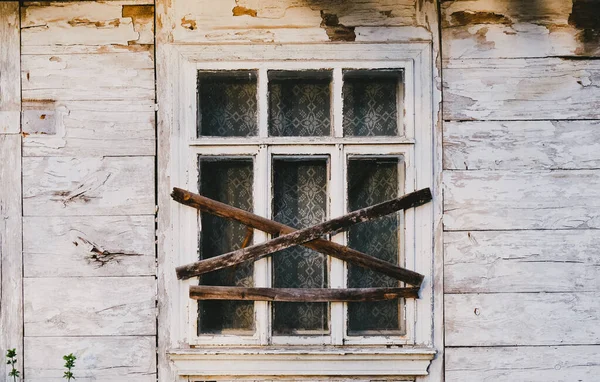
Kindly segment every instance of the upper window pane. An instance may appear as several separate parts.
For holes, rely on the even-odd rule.
[[[331,136],[331,89],[332,75],[330,71],[269,71],[269,136]]]
[[[388,70],[349,70],[344,72],[343,99],[343,124],[344,136],[396,136],[400,135],[402,128],[400,120],[400,105],[402,105],[402,77],[401,72]]]
[[[258,128],[257,117],[257,76],[255,71],[225,71],[213,72],[199,71],[198,76],[198,121],[197,132],[198,136],[243,137],[257,135]]]

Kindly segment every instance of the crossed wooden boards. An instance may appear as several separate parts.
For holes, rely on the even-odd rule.
[[[405,297],[418,298],[418,293],[424,276],[420,274],[336,243],[320,238],[325,235],[337,233],[346,230],[353,225],[385,216],[400,210],[404,210],[422,205],[431,201],[432,196],[429,188],[410,193],[401,197],[355,211],[308,228],[297,230],[291,227],[191,192],[178,188],[174,188],[171,196],[177,202],[217,216],[242,223],[252,229],[257,229],[273,235],[280,235],[269,241],[175,268],[179,279],[186,279],[213,271],[233,266],[248,261],[255,261],[278,251],[297,245],[302,245],[319,252],[362,267],[368,268],[412,285],[412,287],[332,289],[326,288],[259,288],[216,286],[191,286],[189,294],[191,299],[202,300],[237,300],[303,302],[354,301],[372,301],[389,300]]]

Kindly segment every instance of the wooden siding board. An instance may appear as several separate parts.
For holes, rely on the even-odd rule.
[[[444,236],[445,258],[444,289],[446,293],[560,292],[600,292],[600,257],[595,255],[600,252],[600,230],[545,230],[543,231],[493,231],[447,232]]]
[[[24,277],[77,277],[126,276],[155,275],[154,224],[154,216],[147,216],[112,216],[76,217],[28,217],[24,219],[23,227],[24,247],[23,251]]]
[[[5,133],[20,133],[21,84],[19,80],[20,66],[20,31],[19,4],[16,0],[15,1],[0,2],[0,41],[2,45],[2,49],[0,49],[0,134]]]
[[[445,62],[444,77],[444,120],[559,120],[582,119],[600,119],[600,61],[592,60],[571,60],[559,58],[543,58],[538,59],[493,59],[451,60]]]
[[[496,170],[571,169],[600,169],[600,121],[529,121],[507,122],[488,121],[482,122],[452,122],[445,123],[444,144],[444,169],[453,170]]]
[[[155,209],[154,196],[154,157],[114,157],[92,158],[52,157],[29,157],[23,159],[23,175],[24,195],[23,210],[25,216],[107,215],[125,215],[154,214]]]
[[[25,358],[27,381],[36,382],[55,382],[64,381],[63,376],[64,371],[62,355],[72,353],[77,357],[76,365],[74,372],[77,380],[94,380],[106,382],[152,382],[156,380],[156,359],[155,336],[122,336],[108,337],[90,336],[88,337],[29,337],[25,339]]]
[[[600,228],[600,170],[592,170],[520,171],[457,171],[444,172],[444,226],[446,231],[469,230],[561,229],[591,229]]]
[[[24,278],[24,294],[25,298],[24,323],[25,337],[68,336],[79,336],[156,335],[155,314],[156,282],[154,277],[83,277],[79,278]]]
[[[600,373],[600,363],[598,359],[600,352],[600,346],[551,346],[547,347],[492,347],[446,348],[446,382],[480,382],[484,381],[505,382],[523,381],[534,382],[552,382],[573,381],[590,382],[595,381]]]
[[[600,302],[597,292],[579,292],[575,293],[499,293],[477,294],[445,294],[445,310],[446,346],[512,346],[576,344],[580,345],[591,344],[600,344]]]

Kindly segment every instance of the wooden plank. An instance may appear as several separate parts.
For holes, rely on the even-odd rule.
[[[537,292],[600,292],[600,257],[591,255],[600,252],[600,236],[596,230],[544,230],[542,231],[498,231],[446,232],[444,236],[445,255],[444,260],[444,293]]]
[[[444,136],[444,169],[522,170],[533,169],[587,169],[600,168],[600,121],[535,121],[503,122],[494,121],[478,122],[452,122],[445,123]]]
[[[450,382],[479,382],[483,381],[506,382],[522,381],[535,382],[546,382],[575,381],[590,382],[595,381],[600,373],[600,365],[597,360],[600,353],[600,346],[550,346],[548,347],[502,347],[450,348],[446,349],[447,358],[446,362],[445,381]]]
[[[600,170],[558,170],[537,172],[529,171],[514,172],[500,171],[445,171],[444,176],[444,226],[446,230],[494,230],[539,229],[600,228]]]
[[[418,298],[419,287],[403,288],[365,288],[343,289],[309,288],[267,288],[208,286],[190,286],[189,293],[190,298],[197,300],[233,300],[256,301],[313,302],[353,302],[393,300],[401,298]]]
[[[25,337],[66,336],[85,336],[91,334],[101,336],[134,335],[156,335],[156,282],[154,277],[85,277],[81,278],[24,278],[24,294],[26,303],[24,313]]]
[[[600,62],[593,60],[572,60],[556,58],[538,59],[492,59],[453,60],[445,63],[444,74],[444,120],[556,120],[579,119],[600,119],[600,94],[597,90],[600,79]]]
[[[479,294],[444,294],[445,309],[445,346],[509,346],[579,344],[600,344],[600,302],[597,292],[559,293],[501,293]]]
[[[84,101],[142,99],[150,100],[154,99],[154,71],[153,56],[152,51],[138,52],[95,54],[88,54],[26,55],[22,57],[22,95],[24,100],[46,100],[65,101],[69,100]]]
[[[25,360],[27,381],[36,382],[56,382],[65,381],[62,377],[64,372],[62,356],[66,354],[73,353],[77,358],[74,375],[79,380],[118,382],[151,382],[156,380],[156,349],[154,336],[121,336],[113,337],[88,336],[84,337],[25,337]]]
[[[589,29],[595,29],[595,19],[590,19],[588,15],[596,13],[598,9],[594,2],[587,2],[587,7],[576,6],[586,1],[544,0],[543,5],[535,2],[520,2],[512,0],[496,0],[494,1],[444,1],[441,5],[442,14],[443,52],[446,58],[510,58],[578,55],[585,56],[599,56],[600,49],[594,36]]]
[[[153,44],[153,24],[154,14],[152,5],[141,5],[134,1],[82,2],[72,2],[36,3],[26,3],[22,10],[23,40],[22,44],[26,46],[71,45],[110,45]],[[152,0],[146,0],[145,4],[153,4]]]
[[[20,132],[21,87],[20,79],[20,32],[19,1],[8,1],[6,2],[0,2],[0,41],[2,45],[2,49],[0,49],[0,134],[5,133],[16,133]]]
[[[387,215],[402,209],[407,209],[419,206],[431,201],[431,190],[427,188],[400,197],[359,210],[350,213],[313,226],[280,236],[267,242],[256,245],[175,268],[179,279],[185,279],[205,273],[228,267],[251,260],[257,260],[275,252],[319,238],[325,235],[332,234],[343,231],[353,225]]]
[[[23,104],[23,156],[73,156],[77,157],[129,155],[155,155],[155,105],[153,100],[132,102],[128,101],[81,101],[53,102],[49,100],[42,102],[28,101]]]
[[[25,216],[105,215],[124,215],[153,214],[155,209],[153,189],[154,189],[154,157],[114,157],[92,158],[48,157],[30,157],[23,159],[23,184],[25,189],[23,207]]]
[[[240,222],[246,225],[274,235],[287,234],[296,231],[296,229],[274,221],[202,196],[175,187],[172,194],[173,199],[181,203],[211,214]],[[322,239],[318,239],[314,241],[302,244],[317,251],[363,267],[369,268],[406,282],[410,284],[419,286],[422,282],[423,276],[415,272],[399,267],[375,257],[367,255],[347,247]]]
[[[22,218],[21,207],[22,203],[21,172],[21,134],[0,134],[0,329],[0,348],[3,357],[8,349],[17,348],[17,359],[22,360],[23,350],[22,346],[23,330],[22,320],[23,310],[22,285]],[[0,375],[4,376],[8,374],[6,362],[0,362]],[[17,369],[22,372],[22,362],[18,362]]]
[[[154,232],[154,216],[112,216],[76,217],[28,217],[23,220],[23,257],[25,277],[70,277],[93,276],[128,276],[155,275]]]

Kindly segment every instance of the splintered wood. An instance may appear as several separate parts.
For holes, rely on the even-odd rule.
[[[250,227],[260,229],[270,234],[283,234],[272,240],[225,254],[178,267],[176,271],[179,279],[185,279],[232,266],[248,261],[255,261],[278,251],[297,245],[303,245],[321,252],[383,273],[417,286],[417,288],[390,288],[342,289],[337,290],[327,289],[281,289],[202,286],[190,288],[190,297],[196,299],[254,300],[269,301],[374,301],[404,297],[417,297],[419,288],[423,279],[423,275],[396,266],[376,258],[337,244],[321,239],[322,236],[347,230],[350,226],[385,216],[400,210],[404,210],[422,205],[431,200],[431,191],[427,188],[372,206],[342,216],[304,229],[298,230],[273,221],[181,189],[175,188],[172,194],[173,199],[181,203],[215,215],[243,223]]]

